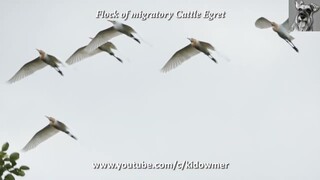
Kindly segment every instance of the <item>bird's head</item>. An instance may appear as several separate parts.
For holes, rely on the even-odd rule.
[[[198,40],[197,40],[193,38],[187,38],[190,40],[191,44],[191,45],[195,46],[194,45],[198,44]]]
[[[39,53],[40,55],[44,55],[46,53],[42,50],[38,49],[36,49]]]
[[[112,20],[107,20],[113,24],[116,24],[116,21]]]
[[[40,58],[43,59],[45,59],[43,58],[47,55],[46,54],[43,50],[37,49],[36,49],[39,53],[40,54]]]
[[[197,40],[193,38],[188,38],[187,39],[191,41],[189,42],[195,42]]]
[[[47,119],[48,117],[48,119],[52,124],[54,122],[54,118],[53,118],[49,116],[45,116]]]

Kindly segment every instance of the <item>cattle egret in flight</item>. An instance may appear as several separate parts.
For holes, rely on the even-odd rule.
[[[57,58],[49,54],[48,54],[41,50],[37,49],[38,53],[39,51],[40,56],[33,60],[29,62],[22,66],[18,72],[9,80],[8,79],[8,83],[13,83],[24,78],[24,77],[28,76],[41,69],[49,65],[54,68],[57,72],[63,76],[63,74],[61,70],[59,68],[58,64],[62,64]]]
[[[55,119],[56,118],[45,116],[49,119],[50,123],[45,127],[35,134],[25,147],[24,146],[23,151],[27,151],[34,148],[43,142],[57,133],[61,131],[67,134],[76,140],[77,140],[77,138],[69,132],[67,126],[63,123]]]
[[[201,52],[208,56],[208,57],[216,63],[218,62],[214,59],[209,51],[210,50],[216,51],[215,50],[215,48],[210,44],[206,42],[199,41],[193,38],[188,38],[191,42],[190,44],[176,52],[164,66],[161,70],[163,72],[167,72],[175,68],[187,60]]]
[[[70,65],[78,62],[84,59],[95,55],[101,52],[106,52],[117,59],[119,61],[122,63],[122,60],[116,56],[112,50],[113,49],[117,49],[115,45],[113,43],[109,42],[107,42],[96,49],[90,52],[85,51],[86,46],[82,47],[77,50],[67,59],[66,63]]]
[[[107,29],[103,30],[96,34],[96,35],[92,40],[85,48],[84,50],[90,52],[94,51],[95,50],[99,47],[107,42],[111,39],[119,35],[124,34],[132,38],[139,43],[140,43],[140,40],[139,40],[132,34],[137,32],[131,27],[127,25],[116,21],[109,20],[107,20],[113,24],[113,26]]]
[[[297,52],[299,52],[299,51],[296,46],[292,43],[292,40],[295,38],[291,36],[290,33],[292,30],[289,26],[289,19],[288,19],[280,25],[274,22],[272,22],[267,19],[263,17],[261,17],[255,21],[255,26],[261,29],[264,29],[272,27],[273,31],[274,31],[283,39]]]

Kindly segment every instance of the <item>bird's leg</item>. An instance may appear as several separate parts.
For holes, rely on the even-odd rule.
[[[140,44],[140,41],[136,38],[134,37],[132,38]]]
[[[218,62],[212,57],[213,56],[209,54],[208,57],[216,63]]]
[[[289,41],[292,45],[293,49],[297,52],[299,52],[299,51],[295,45],[290,41]]]
[[[134,38],[133,34],[129,34],[129,38],[130,36],[132,38],[140,44],[141,43],[140,40],[138,40],[135,36]]]
[[[108,54],[110,54],[110,55],[114,57],[119,61],[122,63],[124,62],[119,58],[116,56],[115,55],[113,52]]]
[[[299,51],[297,48],[290,40],[286,39],[285,40],[296,52],[300,52]]]
[[[61,130],[71,137],[76,140],[77,140],[77,138],[67,130]]]
[[[123,61],[118,57],[114,55],[113,55],[119,62],[123,63]]]
[[[61,70],[57,67],[53,68],[62,76],[63,76],[63,74]]]

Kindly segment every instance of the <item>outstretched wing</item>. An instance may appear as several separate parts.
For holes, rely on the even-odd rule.
[[[136,32],[131,26],[124,24],[122,24],[123,27],[125,32],[132,33],[136,33]]]
[[[116,46],[111,42],[107,42],[105,45],[111,49],[117,50]]]
[[[8,80],[8,83],[13,83],[24,78],[24,77],[28,76],[41,69],[45,67],[47,64],[44,62],[39,58],[39,57],[27,63],[20,68],[20,69],[12,78]]]
[[[39,145],[39,144],[43,142],[54,135],[60,131],[56,129],[50,125],[48,125],[42,129],[33,136],[32,138],[23,149],[23,151],[27,151],[34,148]]]
[[[82,47],[76,50],[66,61],[66,63],[70,65],[78,62],[84,59],[92,56],[101,52],[101,50],[97,49],[94,50],[90,52],[88,52],[84,50],[86,46],[85,46],[83,47]]]
[[[290,27],[289,22],[289,18],[281,24],[288,32],[292,32],[293,30],[294,29]]]
[[[200,41],[199,42],[201,46],[202,47],[206,49],[209,49],[214,51],[215,49],[211,44],[206,42]]]
[[[199,54],[197,53],[201,52],[196,49],[190,44],[176,52],[164,66],[161,70],[164,73],[169,71],[175,68],[193,56]]]
[[[107,42],[114,37],[115,37],[122,34],[121,32],[117,31],[114,27],[110,27],[110,28],[100,31],[90,42],[84,49],[85,51],[90,52],[94,51],[96,49]]]
[[[257,28],[263,29],[272,27],[271,22],[267,19],[263,17],[260,17],[260,18],[256,20],[255,25]]]

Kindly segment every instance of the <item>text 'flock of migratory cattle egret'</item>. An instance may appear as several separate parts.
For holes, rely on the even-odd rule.
[[[71,65],[75,63],[104,51],[115,58],[122,63],[123,61],[118,57],[115,54],[112,50],[116,50],[116,47],[110,40],[115,37],[124,34],[139,43],[142,42],[134,35],[137,35],[136,31],[131,27],[116,21],[108,20],[114,25],[97,33],[86,46],[81,47],[74,52],[66,61],[66,64]],[[210,43],[198,40],[194,38],[187,38],[190,40],[190,44],[174,53],[172,57],[168,60],[161,70],[163,72],[167,72],[175,68],[187,60],[200,53],[203,53],[216,63],[218,63],[216,57],[212,56],[211,51],[218,53],[218,52]],[[22,66],[20,70],[7,82],[12,83],[20,80],[25,77],[30,75],[48,65],[55,69],[63,77],[63,72],[59,69],[59,64],[64,64],[55,57],[55,56],[48,54],[42,50],[37,49],[40,55],[38,57]],[[47,117],[51,123],[45,127],[34,135],[33,137],[23,149],[25,152],[35,147],[52,136],[61,131],[69,135],[73,138],[76,139],[68,130],[67,126],[61,122],[58,121],[52,117]],[[279,25],[270,21],[263,17],[256,19],[255,26],[262,29],[273,27],[271,28],[282,38],[297,52],[299,52],[295,45],[292,42],[293,38],[290,34],[288,19],[283,24]]]

